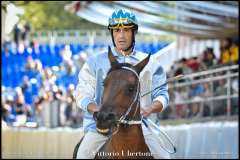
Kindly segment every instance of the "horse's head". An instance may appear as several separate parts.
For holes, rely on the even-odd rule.
[[[140,82],[138,77],[140,73],[148,62],[150,57],[150,55],[146,58],[134,66],[130,64],[126,63],[119,63],[113,55],[111,50],[109,46],[108,56],[111,66],[104,81],[104,90],[102,98],[102,104],[99,112],[95,112],[93,116],[96,122],[98,132],[103,134],[107,134],[111,133],[112,128],[118,124],[120,119],[123,120],[137,120],[137,118],[140,118],[139,97],[140,99]]]

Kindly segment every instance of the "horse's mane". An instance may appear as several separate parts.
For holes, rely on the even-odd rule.
[[[115,70],[121,69],[123,66],[130,67],[132,67],[132,64],[128,63],[119,63],[114,65],[109,69],[109,70],[107,74],[107,75],[111,72]]]

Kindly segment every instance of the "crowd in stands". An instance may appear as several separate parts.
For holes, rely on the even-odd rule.
[[[11,72],[10,76],[20,77],[20,82],[16,84],[14,89],[2,85],[2,119],[9,125],[15,125],[17,121],[21,124],[25,124],[27,122],[37,122],[37,126],[46,126],[48,120],[51,114],[57,114],[57,125],[53,126],[63,126],[80,127],[82,124],[83,114],[80,108],[76,106],[73,94],[78,81],[78,74],[88,55],[82,51],[81,52],[75,52],[68,44],[57,48],[46,47],[45,49],[35,42],[25,43],[28,32],[19,41],[20,30],[16,27],[14,30],[15,34],[14,39],[15,43],[13,43],[7,39],[2,45],[2,56],[7,61],[8,56],[15,53],[14,52],[11,45],[15,45],[16,52],[24,53],[18,57],[24,56],[25,61],[18,65],[20,59],[10,62],[2,62],[3,68],[13,64],[8,63],[17,62],[17,72]],[[159,118],[193,117],[201,114],[205,116],[209,115],[209,104],[205,103],[207,110],[199,111],[204,107],[199,107],[200,103],[194,103],[190,105],[180,104],[177,103],[191,98],[196,100],[214,95],[221,95],[226,93],[226,80],[220,80],[215,82],[214,91],[211,90],[209,84],[192,84],[190,91],[185,88],[178,88],[173,90],[169,90],[170,96],[176,105],[176,112],[175,116],[171,110],[168,114],[168,110]],[[174,63],[168,75],[170,77],[180,74],[188,74],[211,68],[213,68],[218,65],[226,65],[238,63],[238,45],[233,41],[226,39],[221,47],[221,55],[220,59],[216,59],[212,48],[207,48],[202,55],[188,59],[184,58]],[[214,115],[222,114],[225,106],[226,106],[226,101],[221,101],[216,104],[219,108],[214,111]],[[37,50],[44,50],[40,51],[53,55],[47,57],[51,59],[44,59],[46,56],[38,54]],[[53,105],[57,105],[57,113],[51,113],[50,109]],[[239,82],[232,81],[233,90],[237,93],[236,86]],[[25,33],[30,30],[30,26],[25,26]],[[54,50],[60,54],[56,55],[50,50]],[[237,105],[238,101],[233,101],[232,104]],[[17,75],[21,71],[22,75]],[[26,50],[28,54],[24,54]]]
[[[63,126],[80,127],[82,124],[82,112],[79,107],[76,106],[73,96],[73,92],[77,83],[80,69],[86,59],[86,53],[76,54],[73,56],[69,45],[63,45],[59,50],[59,57],[54,57],[47,64],[45,58],[52,58],[47,56],[43,57],[35,51],[42,48],[36,42],[32,42],[27,45],[24,43],[24,39],[20,39],[14,37],[14,43],[8,40],[3,43],[2,48],[2,57],[3,61],[2,66],[2,97],[2,118],[8,125],[13,126],[25,125],[28,122],[36,122],[38,126],[53,126],[49,123],[51,116],[55,114],[57,121],[57,126]],[[5,73],[8,68],[14,69],[14,64],[15,62],[18,68],[16,72],[9,72],[12,74]],[[54,104],[59,108],[56,113],[51,113],[51,108],[54,102],[59,102]],[[20,58],[24,58],[23,63],[20,63]],[[9,84],[10,78],[15,82]],[[56,64],[57,58],[61,59]],[[16,43],[15,39],[20,40]],[[11,59],[17,56],[17,58]],[[20,77],[18,81],[18,76]]]
[[[211,116],[226,115],[228,111],[227,103],[227,99],[218,100],[212,101],[206,101],[203,103],[199,102],[207,98],[217,96],[223,96],[227,95],[227,79],[225,78],[213,81],[211,88],[211,82],[203,83],[194,83],[188,86],[173,88],[169,89],[170,96],[174,104],[174,108],[170,107],[161,115],[158,116],[163,119],[172,118],[187,118],[207,116]],[[225,66],[230,65],[238,64],[239,61],[238,56],[238,44],[237,40],[233,40],[229,38],[221,40],[221,53],[219,59],[216,58],[213,48],[206,48],[201,55],[195,57],[191,57],[187,59],[183,58],[173,64],[169,72],[167,73],[169,78],[181,74],[187,75],[193,73],[207,70]],[[238,98],[231,98],[231,106],[230,110],[231,114],[238,114]],[[231,94],[238,94],[238,78],[234,77],[236,78],[230,80],[231,86]],[[184,79],[178,81],[178,83],[184,83],[201,79],[209,78],[210,76],[200,76],[190,80]],[[211,76],[223,76],[226,75],[226,72],[215,74]],[[191,103],[182,103],[189,100],[196,101]]]

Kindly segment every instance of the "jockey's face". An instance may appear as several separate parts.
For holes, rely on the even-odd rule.
[[[126,49],[130,47],[133,37],[132,36],[133,29],[131,28],[115,28],[117,29],[113,29],[113,33],[114,41],[116,45],[116,48],[121,51],[121,50],[125,51]]]

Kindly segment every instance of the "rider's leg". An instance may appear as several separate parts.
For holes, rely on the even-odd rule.
[[[108,138],[107,137],[95,132],[90,132],[85,133],[83,140],[79,147],[77,154],[77,159],[93,159],[95,156],[97,152],[104,144]]]
[[[155,159],[162,159],[162,158],[166,159],[170,159],[170,157],[169,153],[164,150],[163,149],[160,144],[158,138],[153,133],[148,130],[149,129],[144,126],[146,125],[142,125],[143,131],[144,136],[146,144],[148,145],[150,151]]]

